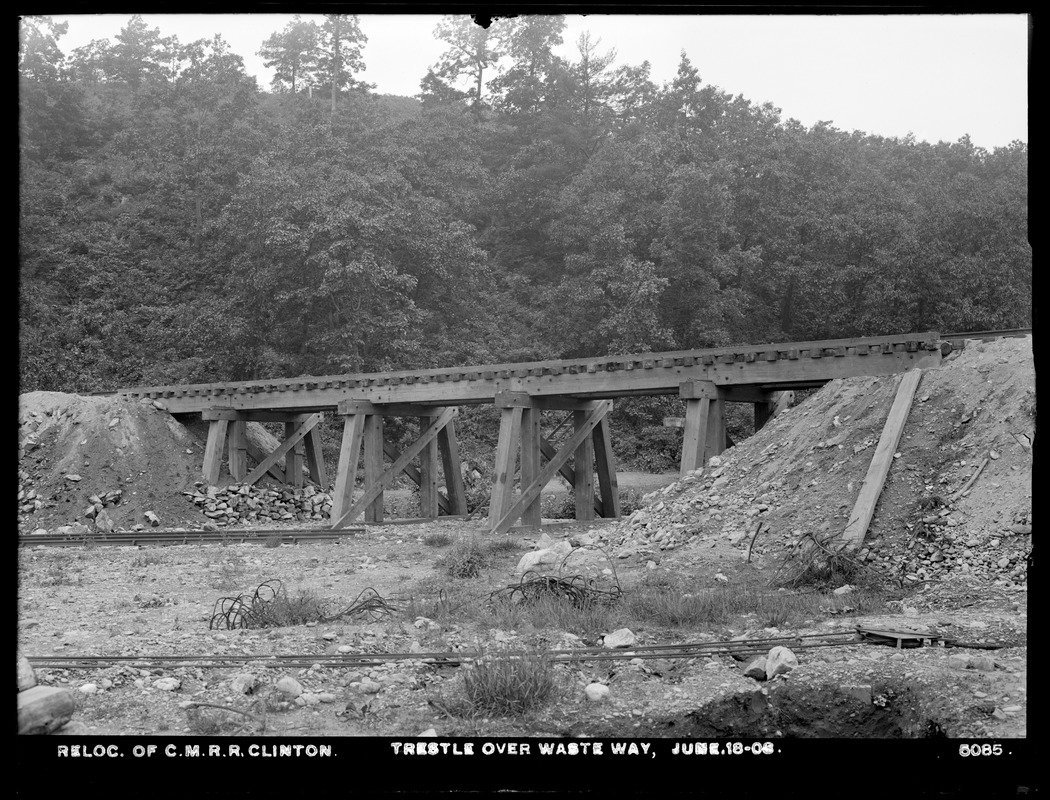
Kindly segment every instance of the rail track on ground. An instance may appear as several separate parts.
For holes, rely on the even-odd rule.
[[[280,537],[280,544],[293,544],[332,541],[364,532],[364,527],[336,529],[229,529],[216,531],[182,530],[129,532],[89,535],[49,534],[37,534],[19,535],[18,546],[78,547],[206,544],[272,544],[276,537]]]
[[[417,661],[436,667],[452,667],[481,660],[547,658],[556,663],[571,663],[583,661],[618,661],[636,659],[686,659],[728,656],[741,660],[768,654],[771,649],[780,646],[795,650],[854,645],[894,646],[898,649],[935,646],[956,648],[999,649],[1015,645],[1011,643],[965,643],[942,637],[932,630],[883,630],[858,626],[856,630],[759,639],[644,645],[637,644],[614,650],[602,647],[543,650],[518,650],[375,653],[265,655],[154,655],[90,656],[86,655],[26,656],[33,667],[73,670],[127,665],[136,668],[217,667],[246,665],[284,668],[351,668]]]

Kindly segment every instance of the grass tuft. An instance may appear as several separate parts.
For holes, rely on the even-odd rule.
[[[483,654],[463,676],[463,690],[468,708],[475,713],[486,712],[508,715],[520,715],[546,705],[557,695],[558,683],[551,657],[542,651],[533,650],[511,656],[506,648]]]

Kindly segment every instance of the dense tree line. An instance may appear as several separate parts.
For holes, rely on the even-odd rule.
[[[486,30],[462,16],[437,19],[435,33],[448,51],[423,77],[418,98],[379,96],[362,80],[364,36],[355,17],[329,14],[323,26],[297,19],[259,45],[275,75],[270,91],[261,90],[220,36],[183,44],[134,17],[116,38],[62,53],[63,27],[41,17],[22,20],[19,58],[20,134],[20,382],[25,390],[89,391],[131,385],[335,373],[930,330],[969,330],[1031,325],[1031,250],[1028,243],[1027,146],[1019,141],[989,153],[964,139],[933,144],[783,121],[778,110],[706,85],[684,52],[674,81],[657,86],[647,64],[616,66],[615,54],[584,34],[571,60],[554,55],[565,30],[560,17],[527,16],[497,21]]]

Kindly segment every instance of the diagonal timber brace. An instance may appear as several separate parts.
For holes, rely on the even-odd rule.
[[[298,457],[298,448],[304,447],[311,477],[324,491],[328,487],[318,425],[321,416],[315,413],[316,420],[312,422],[310,416],[287,412],[257,411],[243,411],[227,408],[213,408],[202,411],[202,419],[210,423],[202,473],[211,486],[218,482],[223,453],[228,441],[228,460],[230,473],[235,481],[255,484],[266,472],[281,482],[301,484],[301,462]],[[246,426],[248,421],[261,422],[285,422],[287,437],[296,436],[305,422],[309,424],[306,434],[297,438],[286,451],[279,448],[274,458],[248,440]],[[258,469],[248,472],[248,456],[260,465],[261,473]],[[282,456],[292,469],[282,469],[278,464]]]
[[[351,413],[346,416],[336,489],[337,510],[333,509],[335,520],[331,529],[340,529],[381,498],[384,490],[390,488],[399,474],[406,471],[406,467],[430,445],[458,414],[457,408],[444,408],[432,420],[419,439],[398,456],[389,468],[381,472],[377,464],[376,454],[381,465],[383,449],[381,429],[381,418],[379,414]],[[363,495],[346,510],[342,511],[349,502],[358,458],[363,443],[365,446],[365,483]],[[462,494],[455,502],[462,503]],[[453,471],[458,474],[458,463]]]
[[[296,447],[313,431],[323,418],[322,414],[318,412],[307,416],[298,424],[290,422],[286,423],[286,438],[284,442],[260,463],[243,481],[248,484],[254,484],[281,458],[293,452]],[[302,479],[301,472],[301,463],[296,459],[287,459],[286,464],[286,476],[293,480],[297,478],[300,484]],[[299,470],[294,469],[298,462]]]
[[[539,455],[540,437],[521,431],[522,461],[522,490],[518,499],[504,510],[502,505],[497,503],[497,498],[503,491],[509,494],[510,478],[513,472],[513,453],[516,444],[515,417],[521,421],[524,409],[519,406],[505,407],[498,452],[497,473],[490,512],[490,522],[492,533],[505,533],[520,518],[524,519],[526,511],[538,501],[542,489],[591,436],[612,410],[612,401],[605,400],[587,403],[588,410],[579,412],[582,416],[575,418],[575,431],[542,469],[534,471],[529,462],[532,458],[525,449],[535,447],[535,456]],[[612,451],[604,446],[606,441],[603,437],[603,448],[607,460]],[[575,472],[577,483],[581,464],[577,464]],[[609,487],[615,486],[613,479],[606,482]],[[531,410],[538,415],[539,408]]]

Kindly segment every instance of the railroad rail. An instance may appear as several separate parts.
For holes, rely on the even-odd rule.
[[[774,647],[783,646],[794,650],[853,645],[895,646],[899,649],[929,646],[984,649],[1000,649],[1011,644],[965,643],[942,637],[933,631],[871,629],[859,626],[853,631],[848,631],[757,639],[633,646],[616,651],[600,647],[549,650],[539,653],[555,663],[586,661],[645,659],[685,659],[726,655],[741,658],[766,654]],[[338,654],[244,655],[167,655],[89,656],[81,655],[27,656],[33,666],[56,669],[94,669],[103,666],[125,665],[138,667],[159,666],[168,667],[253,665],[286,668],[307,668],[312,666],[352,668],[418,660],[433,666],[453,666],[484,659],[506,659],[536,657],[537,651],[508,650],[491,653],[460,651]]]
[[[681,381],[706,379],[723,386],[772,386],[782,388],[810,388],[834,378],[860,374],[894,374],[900,371],[899,361],[914,361],[924,353],[939,350],[943,340],[935,331],[900,335],[739,346],[586,358],[386,372],[170,386],[152,386],[121,389],[112,394],[157,400],[172,414],[197,413],[217,407],[239,410],[266,409],[294,409],[302,414],[311,411],[336,411],[341,400],[365,401],[377,404],[418,403],[436,405],[463,405],[493,403],[501,391],[523,392],[531,396],[568,396],[596,399],[641,395],[677,394]]]
[[[115,532],[103,535],[30,534],[17,537],[19,546],[40,546],[59,547],[173,545],[217,543],[222,544],[264,543],[279,535],[281,544],[294,544],[337,540],[346,536],[364,532],[364,527],[334,529],[231,529],[216,531],[176,530],[153,532]]]

